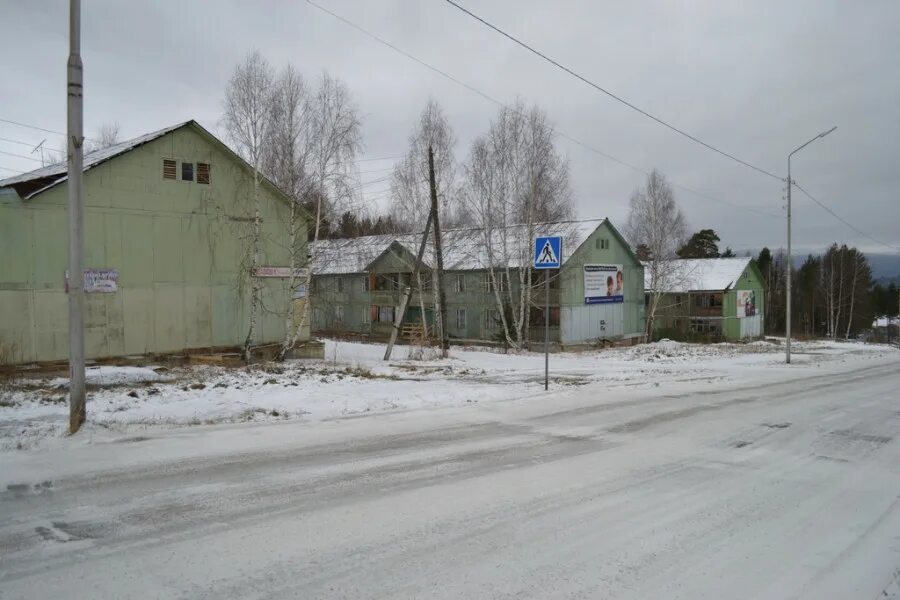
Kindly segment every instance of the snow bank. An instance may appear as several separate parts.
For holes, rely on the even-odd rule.
[[[544,354],[531,352],[505,353],[485,348],[453,348],[447,360],[429,352],[420,360],[408,360],[410,347],[398,346],[391,362],[383,362],[384,345],[326,340],[325,360],[314,362],[297,361],[244,368],[197,366],[162,371],[151,367],[94,367],[88,370],[88,383],[97,387],[89,392],[88,411],[90,425],[125,433],[136,429],[250,421],[323,420],[362,414],[528,398],[543,393]],[[794,370],[884,355],[900,356],[892,347],[848,342],[796,342],[794,365],[783,365],[782,344],[763,342],[744,344],[690,344],[664,340],[655,343],[623,348],[575,353],[558,353],[550,356],[551,393],[573,386],[596,386],[598,401],[613,401],[617,395],[606,392],[620,386],[658,386],[662,384],[706,387],[712,381],[761,381],[768,377],[793,377]],[[35,446],[48,438],[64,435],[67,419],[66,378],[22,379],[0,386],[0,450]]]

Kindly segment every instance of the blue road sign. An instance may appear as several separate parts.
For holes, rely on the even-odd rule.
[[[561,266],[562,236],[544,236],[535,238],[534,257],[534,269],[559,269]]]

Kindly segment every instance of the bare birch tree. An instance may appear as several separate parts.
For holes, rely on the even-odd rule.
[[[456,174],[456,162],[454,154],[456,139],[451,127],[439,104],[430,98],[409,138],[409,145],[406,155],[395,165],[391,178],[391,197],[390,216],[406,232],[417,232],[423,229],[431,208],[428,157],[428,148],[432,148],[434,155],[435,184],[442,228],[450,228],[455,224],[457,215],[455,186]],[[418,289],[422,325],[425,332],[428,328],[424,302],[423,278],[420,274],[414,282]],[[432,303],[436,315],[440,310],[440,295],[435,281],[431,281]],[[442,339],[443,333],[440,329],[440,320],[436,319],[436,335]]]
[[[246,362],[250,361],[260,306],[261,284],[255,274],[259,266],[260,256],[261,219],[259,187],[260,183],[260,173],[272,128],[273,93],[275,86],[274,70],[258,50],[252,50],[235,70],[226,89],[223,122],[226,133],[240,155],[253,167],[253,221],[250,245],[249,277],[251,297],[248,330],[243,349],[243,357]]]
[[[315,94],[311,96],[308,109],[309,129],[307,164],[309,186],[305,188],[305,206],[313,218],[311,245],[319,240],[324,219],[352,208],[358,175],[356,171],[356,157],[362,149],[361,122],[357,108],[345,83],[325,72],[322,76]],[[290,342],[285,344],[280,356],[296,344],[299,334],[310,320],[310,296],[312,275],[317,259],[315,252],[310,252],[305,285],[306,296],[300,321],[293,326]]]
[[[290,63],[280,74],[274,88],[272,99],[272,128],[270,148],[265,157],[265,172],[290,199],[290,206],[287,226],[289,240],[288,245],[290,273],[286,289],[285,334],[277,359],[283,359],[295,342],[302,325],[295,329],[294,296],[299,283],[298,274],[303,266],[309,268],[306,258],[308,246],[304,204],[308,199],[313,184],[311,175],[312,145],[312,112],[311,99],[303,78]],[[306,286],[303,304],[308,303],[308,278],[303,277]]]
[[[675,200],[674,192],[663,174],[654,169],[648,176],[644,186],[634,191],[630,199],[630,210],[624,229],[624,233],[632,247],[644,246],[650,259],[646,266],[649,271],[650,290],[650,300],[647,310],[645,336],[647,340],[651,339],[654,320],[660,297],[673,286],[681,275],[678,265],[676,252],[683,244],[687,236],[687,228],[685,219]]]
[[[465,188],[462,195],[467,213],[479,229],[489,283],[496,300],[505,339],[510,346],[519,349],[527,345],[533,284],[531,265],[532,244],[539,224],[569,219],[573,213],[568,164],[555,149],[552,127],[545,113],[535,106],[528,109],[521,100],[512,105],[501,108],[488,133],[475,141],[466,168]]]
[[[409,145],[406,155],[395,165],[391,178],[391,198],[390,215],[408,232],[422,231],[430,208],[430,196],[427,152],[430,145],[434,151],[435,179],[441,213],[440,218],[444,227],[452,227],[457,220],[456,200],[454,192],[457,168],[454,153],[456,138],[442,109],[436,100],[430,98],[408,140]]]

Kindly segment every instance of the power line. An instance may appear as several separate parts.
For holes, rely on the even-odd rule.
[[[35,144],[14,139],[2,137],[0,137],[0,141],[3,141],[17,144],[31,148],[35,148],[39,144]]]
[[[378,157],[374,158],[359,159],[355,162],[367,162],[376,161],[389,160],[399,158],[403,155],[393,155],[391,156]],[[318,5],[313,5],[316,6]],[[326,9],[321,9],[324,10]],[[332,14],[334,13],[329,13]]]
[[[361,187],[371,185],[388,181],[392,178],[389,175],[363,182],[359,182]]]
[[[2,122],[22,127],[33,129],[66,137],[65,133],[36,126],[15,121],[0,118],[0,122]]]
[[[836,213],[826,205],[818,200],[798,184],[794,181],[794,187],[795,187],[808,198],[839,221],[860,235],[872,241],[889,248],[900,253],[900,248],[884,242],[875,238],[859,229],[847,221]]]
[[[67,137],[67,134],[59,131],[48,129],[33,125],[28,124],[6,119],[0,118],[0,122],[6,123],[26,128],[28,128],[66,137]],[[99,141],[95,139],[85,136],[84,135],[84,139],[92,141]]]
[[[689,139],[719,154],[772,178],[783,181],[783,178],[715,147],[710,144],[663,120],[642,109],[630,102],[597,84],[501,29],[456,3],[452,0],[445,0],[446,2],[517,44],[588,85],[639,113]]]
[[[378,169],[366,170],[356,172],[359,174],[366,174],[379,173],[384,172],[391,171],[395,168],[392,166],[393,167],[389,167]]]
[[[0,154],[2,154],[11,156],[37,162],[43,162],[39,159],[37,159],[33,157],[19,154],[2,151],[0,151]]]
[[[471,85],[424,61],[340,15],[335,13],[311,0],[305,0],[308,4],[329,15],[366,36],[404,56],[412,61],[470,91],[496,105],[519,113],[515,109]],[[649,172],[606,153],[561,131],[554,127],[553,131],[558,135],[592,152],[646,176]],[[776,215],[725,201],[696,191],[671,181],[673,186],[708,200],[751,212],[771,218],[781,218],[781,215]]]

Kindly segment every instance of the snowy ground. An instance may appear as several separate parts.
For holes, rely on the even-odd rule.
[[[22,377],[0,384],[0,451],[113,439],[118,436],[176,427],[252,421],[318,421],[356,414],[509,400],[543,393],[543,355],[538,353],[504,354],[485,348],[452,348],[450,359],[410,360],[408,354],[422,349],[398,347],[393,361],[383,362],[384,345],[326,341],[326,361],[297,361],[244,368],[226,368],[203,366],[170,369],[147,367],[93,367],[87,372],[89,424],[78,440],[64,440],[67,421],[66,379],[57,377]],[[685,344],[668,341],[620,349],[551,355],[551,391],[573,386],[603,384],[597,399],[600,403],[614,397],[616,388],[691,384],[702,387],[712,383],[774,380],[826,365],[896,356],[900,353],[887,346],[834,342],[795,343],[794,365],[783,365],[783,347],[777,340],[742,344]]]
[[[331,363],[273,374],[202,370],[205,375],[155,372],[148,386],[117,383],[98,395],[124,401],[129,390],[161,389],[146,401],[155,417],[177,418],[237,414],[236,398],[257,407],[264,397],[281,397],[272,407],[307,412],[279,423],[251,422],[191,427],[123,425],[126,433],[91,426],[88,436],[48,439],[37,449],[0,454],[0,597],[7,598],[620,598],[715,599],[772,598],[897,600],[900,596],[900,351],[854,345],[818,343],[800,345],[796,363],[788,368],[767,345],[698,347],[672,344],[551,357],[558,379],[547,395],[538,384],[543,357],[457,351],[449,362],[379,364],[380,348],[346,344],[329,347]],[[441,404],[420,410],[385,410],[392,394],[406,398],[417,389],[428,389],[401,407]],[[242,387],[233,398],[214,383],[229,377]],[[97,372],[105,380],[136,372]],[[358,373],[338,375],[342,362]],[[29,401],[12,411],[37,410]],[[207,406],[222,393],[217,410]]]

